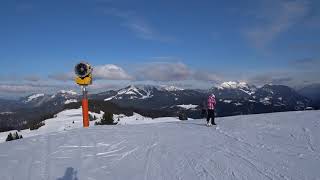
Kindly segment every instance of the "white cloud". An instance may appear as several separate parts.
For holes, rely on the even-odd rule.
[[[96,79],[115,80],[131,80],[134,78],[128,74],[124,69],[116,65],[110,64],[105,64],[107,65],[103,65],[94,67],[93,72],[93,77]]]
[[[139,69],[136,75],[137,76],[139,80],[145,80],[164,81],[168,81],[185,80],[189,79],[192,73],[192,72],[185,64],[181,63],[158,62],[157,62],[153,63],[147,64],[140,68]]]

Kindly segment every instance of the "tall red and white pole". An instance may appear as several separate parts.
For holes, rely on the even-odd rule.
[[[82,105],[83,121],[83,127],[89,127],[89,114],[88,110],[89,112],[88,103],[88,93],[86,89],[86,86],[82,86],[82,91],[83,95],[82,100]]]

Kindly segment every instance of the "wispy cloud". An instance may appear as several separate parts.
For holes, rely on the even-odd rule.
[[[317,68],[317,70],[320,70],[320,59],[316,58],[304,58],[302,59],[298,59],[293,61],[291,65],[292,65],[297,68],[299,68],[306,69],[304,68],[312,69]]]
[[[37,82],[41,80],[41,77],[37,75],[29,75],[25,77],[24,80],[33,82]]]
[[[41,82],[33,83],[17,82],[19,83],[4,83],[0,84],[0,94],[30,94],[40,92],[51,93],[61,89],[74,89],[75,87],[75,85],[71,84],[58,84],[50,82],[42,81]]]
[[[68,72],[66,73],[59,73],[51,74],[48,76],[50,80],[51,79],[61,81],[70,81],[74,80],[75,76],[73,72]]]
[[[151,63],[144,65],[140,68],[138,70],[136,75],[138,80],[146,80],[163,81],[167,81],[184,80],[189,79],[192,73],[192,71],[185,64],[181,63],[161,62],[153,62],[155,63]]]
[[[264,7],[260,9],[258,8],[256,15],[257,20],[252,27],[249,27],[246,31],[246,35],[251,43],[257,48],[263,49],[267,46],[276,38],[281,34],[285,32],[296,24],[300,22],[308,13],[309,9],[309,4],[307,0],[303,0],[289,1],[279,0],[281,1],[267,1],[267,4],[263,4]],[[272,2],[272,5],[268,4]]]
[[[36,82],[41,80],[42,79],[39,75],[31,74],[23,76],[21,75],[9,74],[5,74],[7,75],[2,74],[1,76],[0,74],[0,80],[3,81],[15,81],[15,82],[19,81]]]
[[[249,83],[257,85],[271,84],[275,84],[277,85],[281,84],[286,85],[291,84],[294,79],[291,74],[276,72],[269,72],[265,73],[262,73],[255,75],[252,76],[248,79]]]
[[[292,69],[292,71],[299,73],[298,79],[302,79],[303,78],[311,82],[320,82],[320,79],[318,78],[320,75],[320,58],[301,58],[303,59],[299,59],[292,61],[289,65],[290,67],[288,68]]]
[[[121,20],[121,24],[122,26],[127,28],[131,31],[138,37],[147,40],[153,40],[165,42],[175,41],[176,40],[172,37],[167,36],[160,33],[153,27],[142,17],[138,15],[135,11],[128,11],[122,10],[115,8],[107,8],[103,10],[105,14],[119,18]]]
[[[294,44],[287,46],[287,49],[290,51],[297,51],[310,52],[308,53],[313,52],[319,52],[320,50],[320,43],[301,43],[297,44]],[[320,17],[319,19],[319,25],[320,23]]]
[[[20,84],[0,84],[0,92],[3,93],[23,93],[30,92],[39,91],[41,88],[30,85]]]
[[[251,83],[258,85],[262,85],[267,83],[287,85],[293,87],[301,87],[305,85],[317,83],[320,83],[320,79],[318,78],[320,75],[320,59],[316,58],[301,58],[303,59],[291,60],[287,67],[282,69],[275,69],[258,73],[248,73],[248,81]]]
[[[215,73],[211,72],[196,70],[193,74],[193,78],[196,80],[207,81],[217,83],[222,81],[223,79],[222,77]]]

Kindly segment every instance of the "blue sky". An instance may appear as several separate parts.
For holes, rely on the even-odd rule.
[[[296,87],[319,82],[320,52],[320,2],[316,0],[300,0],[220,1],[205,0],[201,1],[172,1],[86,0],[69,1],[65,0],[50,1],[38,0],[1,0],[0,5],[0,48],[1,70],[0,96],[19,95],[40,91],[51,91],[63,88],[75,88],[72,81],[72,71],[75,64],[83,59],[91,63],[95,68],[95,74],[98,79],[92,88],[96,90],[102,90],[119,87],[127,84],[139,83],[170,84],[194,88],[205,88],[224,81],[244,81],[258,85],[266,83],[284,84]]]

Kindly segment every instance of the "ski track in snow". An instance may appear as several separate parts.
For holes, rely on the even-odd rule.
[[[320,179],[320,173],[318,169],[320,165],[319,149],[320,145],[319,131],[317,127],[319,123],[320,111],[297,112],[217,118],[218,128],[205,126],[205,120],[197,120],[124,126],[102,126],[58,132],[26,138],[24,139],[0,144],[0,180],[7,180],[18,179],[37,180],[47,179],[52,180],[66,179],[70,180],[83,179],[93,180],[106,179],[158,180],[162,179],[167,180],[173,179],[184,180],[257,179],[294,179],[298,180],[309,179]]]
[[[312,136],[310,134],[310,130],[307,128],[302,128],[304,133],[305,133],[306,139],[307,139],[308,149],[312,151],[313,152],[315,152],[315,149],[312,142]]]

